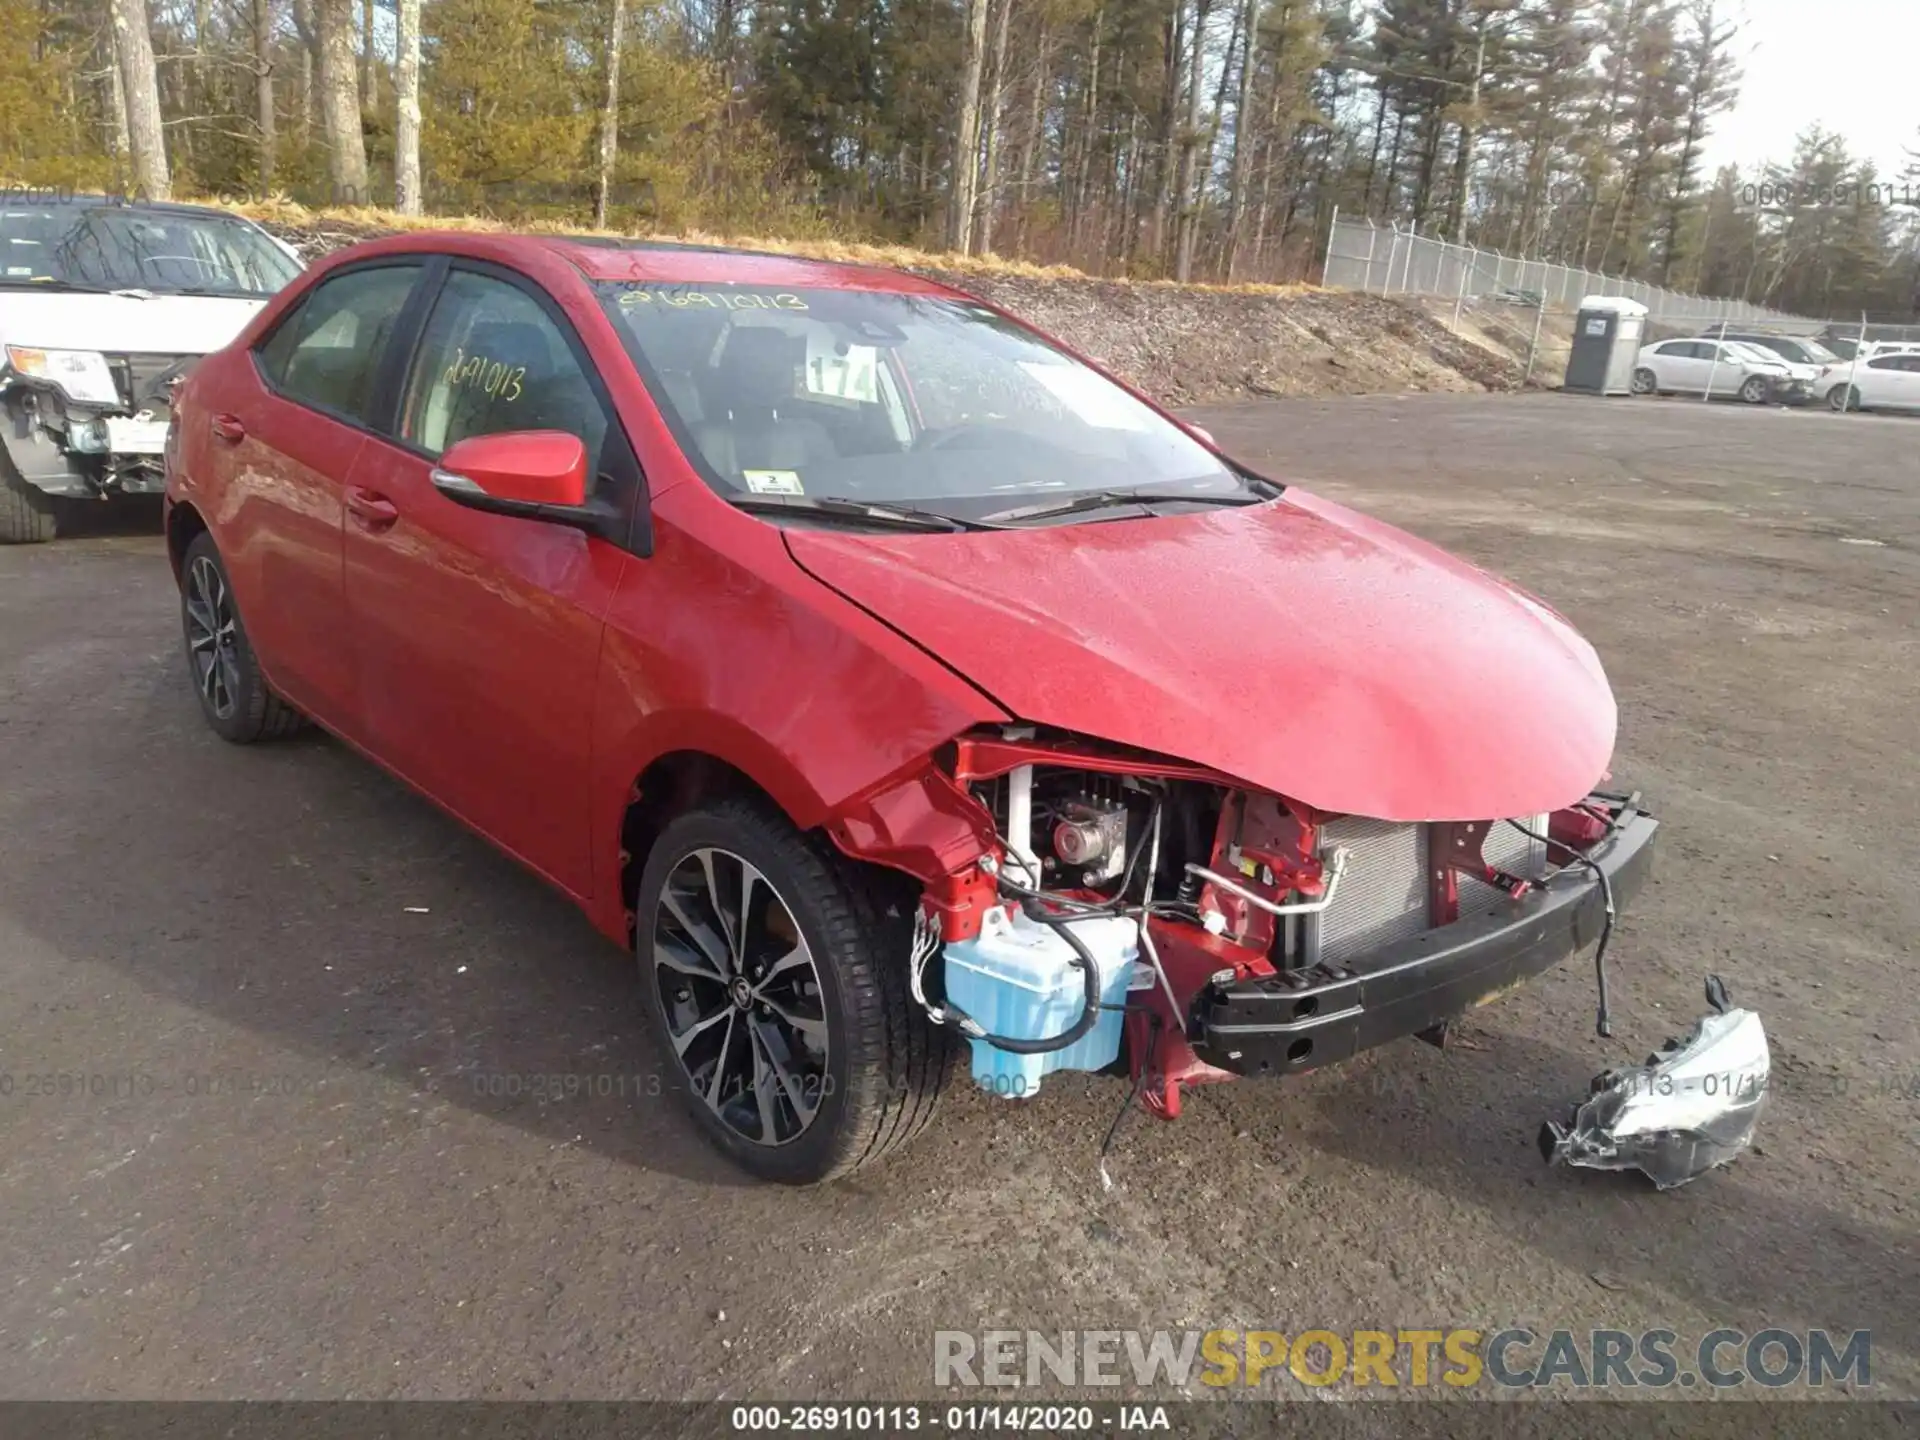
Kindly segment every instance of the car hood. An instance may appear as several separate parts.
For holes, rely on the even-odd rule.
[[[857,535],[788,528],[787,545],[801,567],[953,667],[1020,719],[1196,762],[1325,811],[1404,821],[1504,818],[1546,812],[1583,798],[1604,776],[1615,740],[1616,704],[1595,652],[1560,616],[1518,590],[1424,542],[1323,499],[1293,490],[1267,505],[1154,518],[948,535]]]
[[[39,292],[0,288],[0,344],[138,354],[202,355],[226,345],[264,305],[266,299],[155,294],[152,299],[68,291]]]

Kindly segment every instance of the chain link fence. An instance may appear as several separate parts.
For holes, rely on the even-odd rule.
[[[1594,295],[1631,298],[1647,306],[1651,324],[1702,326],[1719,323],[1788,322],[1802,327],[1819,323],[1765,307],[1726,299],[1708,298],[1540,260],[1523,259],[1401,230],[1396,224],[1383,229],[1369,222],[1336,219],[1332,223],[1324,271],[1324,284],[1368,293],[1429,295],[1454,300],[1457,306],[1476,300],[1493,300],[1536,307],[1575,309],[1583,298]]]

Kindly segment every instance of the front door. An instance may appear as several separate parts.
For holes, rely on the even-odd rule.
[[[470,510],[445,498],[429,479],[441,452],[463,437],[518,430],[561,429],[581,436],[599,485],[635,485],[625,441],[579,339],[547,296],[519,276],[458,262],[446,275],[400,395],[395,435],[366,445],[346,495],[345,580],[362,720],[374,751],[403,775],[559,885],[582,898],[592,893],[588,815],[592,707],[604,614],[629,556],[615,545],[560,525]]]

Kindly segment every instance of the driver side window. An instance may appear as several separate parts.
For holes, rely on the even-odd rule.
[[[408,385],[402,415],[401,438],[436,457],[460,440],[479,435],[528,430],[558,430],[577,435],[587,447],[589,476],[597,475],[608,417],[564,334],[534,298],[514,284],[486,275],[456,269],[446,280],[425,331]]]

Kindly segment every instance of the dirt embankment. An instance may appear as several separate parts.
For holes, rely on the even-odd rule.
[[[998,304],[1062,339],[1166,405],[1186,405],[1283,396],[1516,389],[1523,368],[1509,356],[1462,338],[1418,306],[1380,297],[1335,291],[1185,286],[977,269],[957,272],[934,266],[914,266],[917,271]],[[382,232],[373,227],[325,222],[269,225],[310,259]]]

